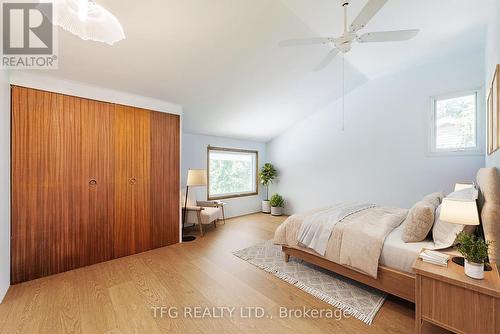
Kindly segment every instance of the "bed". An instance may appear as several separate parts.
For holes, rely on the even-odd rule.
[[[415,302],[415,277],[411,269],[416,258],[422,248],[432,248],[434,244],[431,239],[415,243],[405,243],[401,238],[403,228],[401,223],[385,236],[381,249],[375,276],[366,273],[353,266],[347,265],[332,254],[338,255],[334,250],[330,250],[324,254],[320,254],[313,250],[299,245],[294,238],[298,227],[305,218],[318,211],[325,210],[323,209],[313,211],[291,217],[278,228],[275,237],[275,243],[280,244],[284,253],[285,261],[289,261],[290,255],[326,269],[412,302]],[[481,217],[486,239],[492,241],[496,241],[494,245],[490,250],[490,261],[496,263],[500,262],[500,211],[500,171],[495,168],[482,168],[477,175],[477,182],[481,194],[478,202],[481,212]],[[400,214],[397,208],[384,208],[388,213]],[[368,219],[366,224],[370,224]]]

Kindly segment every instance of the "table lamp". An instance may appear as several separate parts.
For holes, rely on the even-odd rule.
[[[206,170],[202,169],[189,169],[188,172],[186,187],[186,192],[184,206],[182,224],[183,222],[183,234],[182,241],[185,242],[193,241],[197,238],[193,236],[184,236],[184,229],[187,218],[187,205],[189,189],[190,187],[207,186],[207,174]]]
[[[440,220],[444,222],[455,224],[465,225],[472,226],[479,226],[480,222],[477,204],[475,200],[467,200],[444,198],[441,207]],[[464,257],[455,257],[451,260],[456,263],[462,266],[464,265]]]
[[[455,224],[465,225],[476,226],[480,225],[478,211],[476,201],[474,200],[467,201],[463,200],[451,199],[445,198],[442,203],[440,216],[440,220],[450,223]]]

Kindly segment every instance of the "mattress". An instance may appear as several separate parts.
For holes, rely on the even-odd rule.
[[[379,265],[392,268],[400,271],[413,274],[412,267],[422,248],[433,248],[435,243],[430,239],[421,242],[409,243],[405,243],[402,239],[403,230],[404,228],[402,223],[401,225],[392,231],[385,239],[379,261]]]

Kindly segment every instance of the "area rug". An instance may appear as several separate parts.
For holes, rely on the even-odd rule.
[[[266,241],[244,249],[232,253],[236,256],[258,267],[295,286],[337,308],[341,309],[344,313],[354,317],[369,325],[371,325],[375,316],[380,309],[387,297],[385,293],[344,277],[335,274],[319,267],[290,256],[290,261],[286,263],[280,246],[275,245],[270,241]]]

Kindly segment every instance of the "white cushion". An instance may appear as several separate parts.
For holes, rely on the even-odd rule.
[[[201,218],[202,224],[210,224],[217,220],[222,218],[222,212],[220,208],[218,208],[204,207],[202,211],[201,212]],[[198,220],[197,212],[193,211],[188,211],[186,223],[187,222],[188,226],[189,224],[193,224],[195,225],[199,223]]]
[[[477,200],[478,196],[478,191],[474,188],[467,188],[451,193],[445,198],[449,199],[460,200],[464,200],[468,201]]]
[[[436,211],[434,223],[432,230],[433,239],[436,249],[444,249],[455,245],[457,236],[460,232],[464,231],[471,234],[475,231],[475,226],[466,226],[458,224],[453,224],[445,222],[440,220],[441,204]],[[470,188],[448,194],[447,198],[451,198],[457,200],[475,200],[477,197],[477,190]]]
[[[434,224],[432,232],[434,243],[436,249],[445,249],[452,246],[456,244],[456,236],[465,229],[463,225],[455,224],[448,223],[440,220],[440,216],[441,206],[439,206],[436,211]]]

